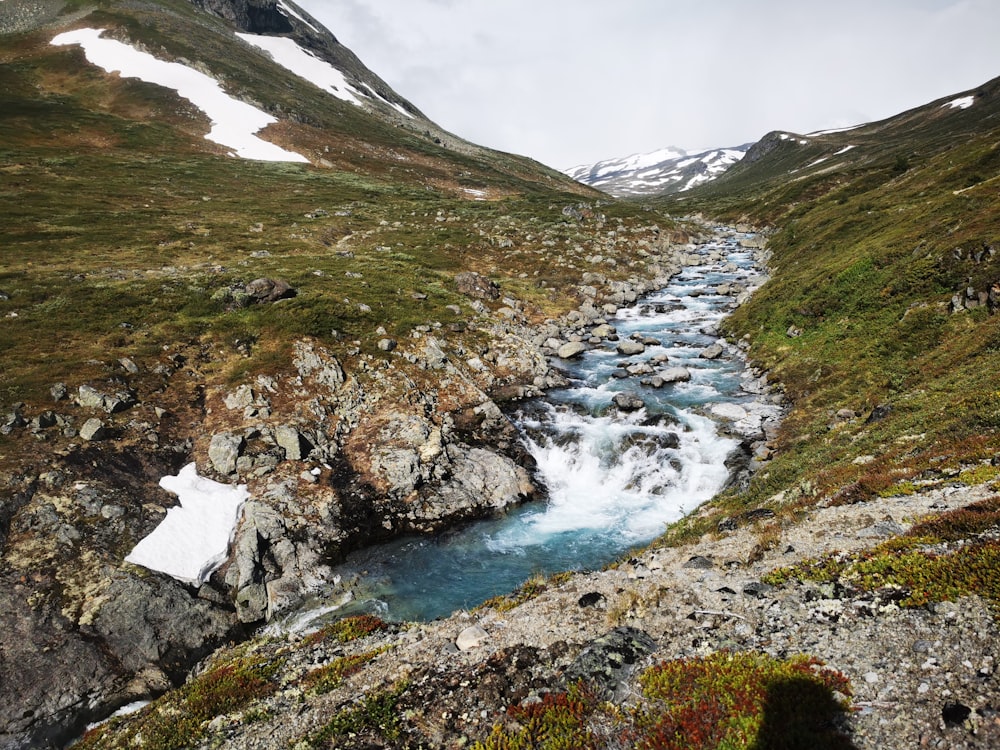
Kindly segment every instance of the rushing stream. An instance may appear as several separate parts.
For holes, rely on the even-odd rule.
[[[548,490],[547,500],[522,507],[501,518],[479,522],[433,537],[410,537],[355,553],[340,570],[343,577],[357,579],[353,601],[337,608],[337,614],[369,610],[393,619],[428,620],[474,606],[495,595],[509,592],[533,575],[575,569],[596,569],[663,532],[665,526],[713,496],[727,481],[726,459],[738,442],[720,434],[709,407],[726,402],[746,405],[753,397],[741,389],[742,360],[730,347],[716,360],[699,355],[717,340],[713,330],[734,300],[716,289],[734,282],[754,287],[761,278],[749,251],[732,238],[698,248],[705,256],[722,249],[725,261],[688,267],[666,288],[609,319],[622,341],[636,333],[648,342],[643,354],[624,358],[611,341],[586,353],[581,359],[564,363],[572,386],[523,405],[513,417],[538,465],[538,478]],[[682,365],[690,370],[691,380],[656,388],[640,384],[641,376],[622,377],[620,365],[649,362],[657,371]],[[337,605],[314,602],[311,609],[300,611],[290,626],[300,628]],[[619,391],[637,394],[646,405],[637,411],[623,412],[611,402]]]

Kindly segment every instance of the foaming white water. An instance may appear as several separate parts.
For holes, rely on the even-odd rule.
[[[558,534],[591,530],[618,537],[624,543],[646,539],[714,495],[729,477],[724,461],[736,444],[732,439],[718,436],[714,421],[682,410],[677,415],[677,424],[643,425],[644,410],[623,421],[621,415],[594,417],[563,408],[552,413],[548,434],[529,440],[529,448],[550,494],[546,506],[519,526],[489,540],[492,547],[499,550],[543,544]]]

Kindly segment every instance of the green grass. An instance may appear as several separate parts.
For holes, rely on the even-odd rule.
[[[771,571],[763,580],[778,586],[790,581],[836,582],[849,589],[865,592],[893,591],[893,600],[905,607],[919,607],[931,602],[950,601],[969,595],[981,596],[995,607],[1000,606],[1000,544],[989,535],[1000,528],[1000,497],[993,497],[916,524],[904,535],[890,540],[870,549],[851,554],[835,553]]]

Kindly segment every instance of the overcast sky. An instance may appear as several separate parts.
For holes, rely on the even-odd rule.
[[[532,157],[558,169],[673,146],[689,149],[732,146],[756,140],[770,130],[784,129],[802,133],[877,120],[943,96],[969,89],[1000,75],[1000,0],[507,0],[296,0],[392,87],[447,130],[479,144]]]

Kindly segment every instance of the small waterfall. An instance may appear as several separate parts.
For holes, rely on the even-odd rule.
[[[753,285],[758,275],[749,251],[734,243],[705,247],[705,251],[724,250],[725,261],[687,268],[666,288],[619,312],[613,321],[620,339],[636,335],[646,341],[646,352],[628,359],[617,353],[612,342],[565,366],[572,386],[525,405],[514,417],[538,466],[538,479],[547,487],[547,500],[517,509],[502,518],[483,521],[434,537],[402,539],[352,555],[341,574],[355,579],[355,600],[334,610],[338,615],[367,610],[398,619],[432,619],[510,591],[535,574],[599,568],[630,549],[654,539],[668,525],[713,496],[729,479],[725,461],[738,442],[719,434],[717,423],[707,415],[709,406],[720,402],[745,403],[753,397],[739,389],[743,361],[732,353],[714,359],[700,356],[716,340],[715,328],[733,301],[719,290],[734,282]],[[691,379],[657,388],[642,384],[638,377],[621,377],[621,363],[656,362],[656,367],[685,367]],[[645,405],[628,413],[615,407],[614,396],[621,391],[639,396]],[[299,611],[295,621],[302,628],[311,621],[310,613]],[[315,602],[315,614],[331,612],[330,602]]]

